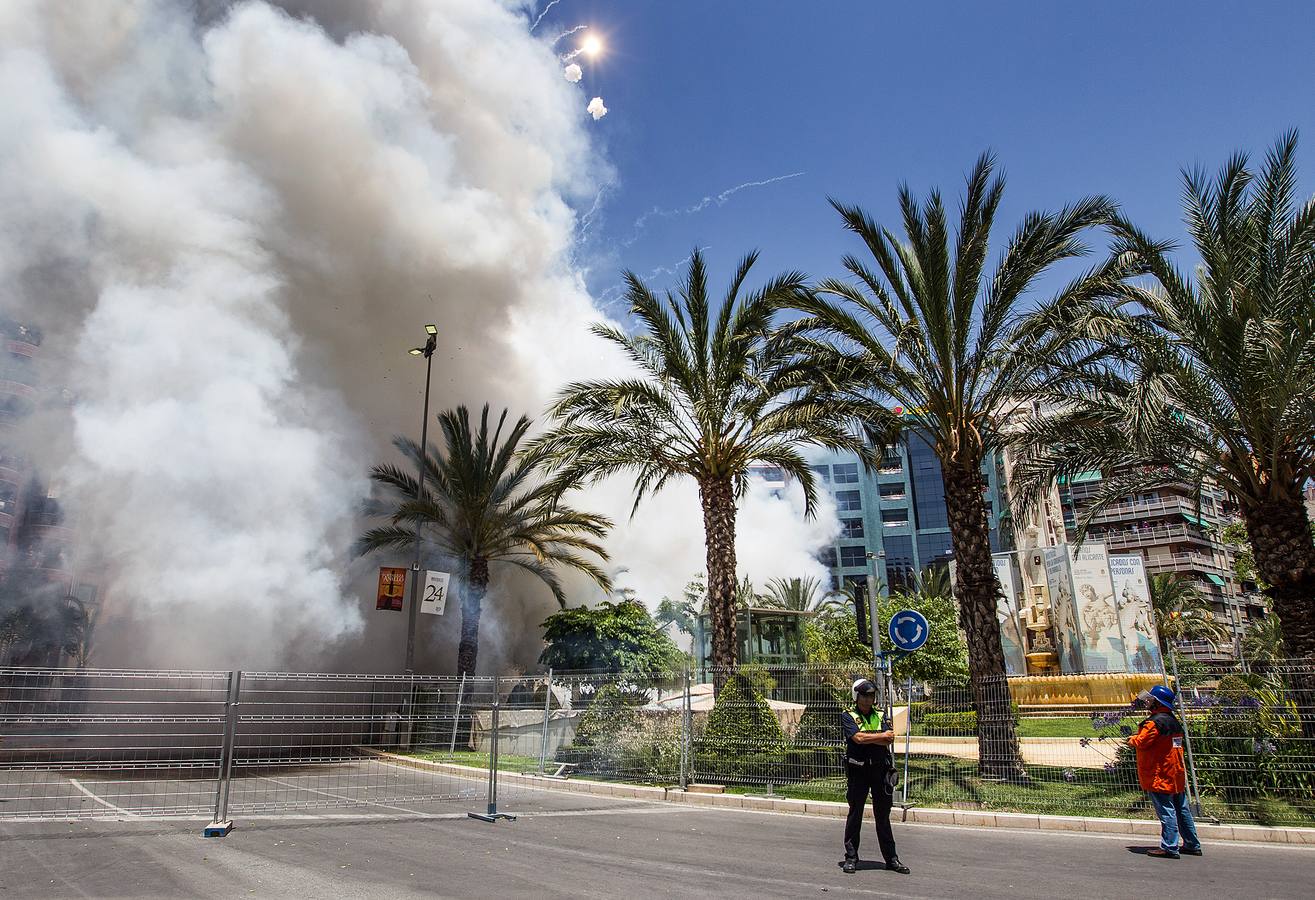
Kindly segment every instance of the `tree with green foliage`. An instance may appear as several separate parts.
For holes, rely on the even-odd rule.
[[[1241,652],[1249,667],[1265,672],[1283,659],[1283,636],[1281,622],[1277,614],[1271,613],[1250,623],[1241,640]]]
[[[521,446],[532,422],[522,416],[503,437],[508,411],[502,411],[491,429],[488,405],[484,406],[477,429],[472,427],[468,410],[463,406],[438,414],[445,447],[430,446],[423,454],[418,443],[399,435],[393,443],[411,465],[406,469],[388,463],[373,467],[371,477],[385,495],[371,506],[372,515],[389,518],[389,524],[368,529],[356,544],[360,555],[383,549],[413,549],[417,524],[430,544],[461,567],[461,632],[457,658],[458,674],[473,675],[476,668],[480,620],[494,564],[529,572],[546,585],[563,608],[567,599],[555,570],[561,566],[584,573],[604,590],[611,591],[609,576],[583,553],[607,560],[601,541],[612,523],[605,517],[576,510],[562,502],[562,494],[571,484],[542,480],[546,452],[541,448]],[[426,477],[423,497],[415,471],[422,459]]]
[[[617,602],[605,601],[594,607],[573,607],[551,615],[543,623],[546,646],[539,658],[540,664],[558,671],[603,671],[650,677],[676,670],[682,664],[683,656],[675,644],[661,629],[641,603],[627,601]]]
[[[981,771],[991,777],[1021,777],[1022,767],[1016,731],[1004,705],[1008,696],[990,688],[1006,674],[997,610],[998,584],[992,563],[983,463],[1006,443],[1005,425],[1023,390],[1034,382],[1044,364],[1045,347],[1029,344],[1029,354],[1014,353],[1022,312],[1033,304],[1033,289],[1059,264],[1085,255],[1084,233],[1109,221],[1116,207],[1107,199],[1092,196],[1054,213],[1032,213],[1024,219],[994,265],[989,265],[991,236],[1005,184],[990,154],[983,154],[970,172],[956,230],[937,190],[922,204],[906,186],[899,191],[903,236],[881,226],[860,208],[832,201],[848,229],[861,239],[876,266],[851,255],[843,260],[852,279],[823,281],[799,308],[804,317],[789,326],[810,363],[832,379],[842,398],[868,401],[862,419],[870,432],[885,436],[913,430],[929,443],[941,463],[957,577],[954,593],[960,604],[977,707],[983,711],[979,740]],[[1091,292],[1102,279],[1095,272],[1071,282],[1049,303],[1062,304]]]
[[[887,597],[879,598],[877,612],[878,633],[885,636],[891,619],[895,613],[905,609],[915,610],[927,617],[929,632],[926,643],[917,651],[901,658],[894,664],[893,675],[900,680],[911,675],[916,682],[933,682],[952,681],[967,685],[969,671],[967,649],[959,632],[958,609],[953,598],[946,593],[915,591],[909,592],[897,592]]]
[[[852,665],[871,665],[872,660],[871,647],[860,641],[854,617],[849,615],[816,616],[803,625],[804,657],[809,666],[830,667]]]
[[[1069,343],[1054,354],[1040,397],[1056,405],[1056,413],[1036,418],[1020,437],[1019,499],[1025,507],[1058,479],[1092,469],[1106,476],[1079,526],[1084,530],[1092,517],[1131,494],[1179,484],[1217,484],[1236,498],[1253,553],[1255,571],[1282,622],[1287,656],[1315,659],[1315,543],[1301,492],[1315,472],[1315,199],[1299,199],[1295,132],[1282,136],[1257,172],[1243,153],[1232,156],[1213,180],[1200,170],[1184,173],[1186,225],[1200,263],[1188,274],[1175,263],[1173,243],[1153,239],[1123,218],[1114,219],[1112,261],[1122,276],[1111,291],[1039,312],[1028,335],[1041,348],[1057,335]],[[1306,682],[1305,697],[1315,699],[1315,684]],[[1308,736],[1315,736],[1315,716],[1306,723]]]
[[[1165,573],[1151,576],[1149,587],[1162,652],[1182,642],[1205,641],[1216,647],[1230,637],[1229,629],[1215,618],[1211,604],[1188,578],[1178,573]]]
[[[820,395],[814,368],[800,365],[795,351],[771,338],[777,312],[807,290],[800,273],[781,274],[754,292],[743,291],[757,254],[749,254],[738,267],[723,300],[710,297],[702,252],[693,252],[677,296],[659,297],[632,272],[625,273],[630,312],[639,325],[633,334],[611,325],[595,325],[593,332],[621,349],[640,370],[640,377],[576,383],[566,387],[551,410],[558,423],[536,444],[557,467],[563,484],[595,481],[624,472],[635,473],[635,505],[674,480],[690,478],[698,487],[703,513],[713,665],[725,671],[737,663],[736,615],[737,581],[735,546],[737,504],[747,491],[750,467],[759,462],[776,466],[802,487],[807,515],[812,516],[817,499],[814,473],[798,448],[806,444],[869,456],[870,450],[854,431],[854,403]]]

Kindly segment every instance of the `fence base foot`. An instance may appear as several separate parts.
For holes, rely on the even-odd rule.
[[[500,819],[505,819],[515,821],[517,817],[511,814],[492,812],[485,814],[469,812],[468,817],[482,821],[493,823]]]
[[[218,837],[225,837],[232,831],[234,826],[231,820],[222,822],[212,822],[204,828],[203,836],[207,838]]]

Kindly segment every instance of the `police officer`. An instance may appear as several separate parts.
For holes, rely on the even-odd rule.
[[[877,691],[876,686],[868,679],[858,679],[852,686],[853,708],[841,713],[841,722],[845,739],[845,764],[847,779],[847,799],[849,806],[844,836],[845,856],[843,867],[844,873],[853,874],[857,869],[861,827],[868,795],[872,796],[879,845],[887,869],[906,875],[911,870],[898,859],[890,819],[896,775],[890,748],[895,739],[894,731],[886,728],[882,711],[874,708]]]

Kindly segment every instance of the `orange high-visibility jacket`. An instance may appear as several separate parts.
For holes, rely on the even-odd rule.
[[[1170,711],[1161,710],[1144,721],[1137,732],[1129,738],[1129,745],[1135,748],[1140,786],[1150,792],[1175,794],[1186,792],[1186,776],[1183,751],[1184,733],[1182,725]]]

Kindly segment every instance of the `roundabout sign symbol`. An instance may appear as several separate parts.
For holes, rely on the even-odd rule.
[[[926,618],[918,611],[906,609],[895,613],[889,622],[888,633],[893,645],[898,649],[905,652],[912,652],[924,645],[929,635],[929,626]]]

